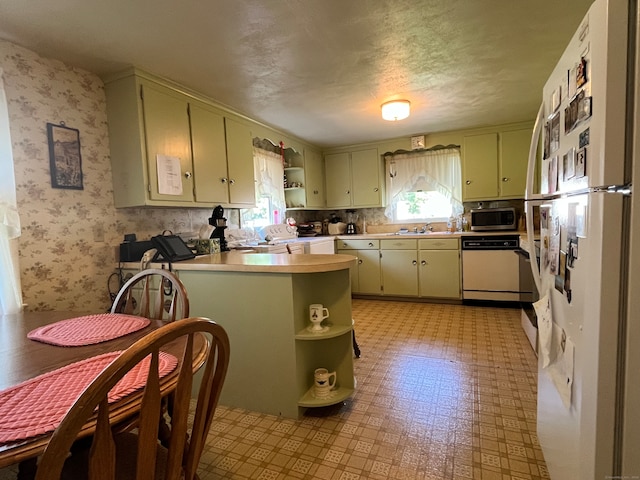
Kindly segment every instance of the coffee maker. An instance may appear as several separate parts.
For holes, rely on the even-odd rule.
[[[224,231],[227,227],[227,219],[223,217],[224,211],[223,206],[219,205],[213,209],[212,216],[208,220],[210,225],[215,227],[213,231],[210,236],[210,239],[219,239],[220,245],[220,249],[222,252],[229,251],[225,237]]]
[[[345,234],[357,234],[356,223],[358,217],[355,210],[347,210],[347,222]]]

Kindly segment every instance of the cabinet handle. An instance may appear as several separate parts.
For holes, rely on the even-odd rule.
[[[368,245],[369,247],[373,247],[374,246],[372,242],[369,242]]]
[[[223,178],[220,179],[221,183],[227,183],[228,179],[223,177]]]
[[[507,177],[503,177],[502,180],[504,182],[508,182],[509,180],[509,178]]]
[[[415,260],[413,260],[412,263],[412,265],[416,266],[417,265],[417,261]]]
[[[314,190],[313,193],[316,195],[319,193],[318,190]]]
[[[343,243],[343,248],[346,248],[348,245],[345,243]]]
[[[192,177],[192,173],[188,171],[186,171],[184,175],[186,176],[184,177],[188,179]]]
[[[427,264],[425,260],[422,260],[421,263],[422,266],[425,266]]]
[[[373,188],[375,189],[372,191],[377,192],[379,191],[379,188],[375,187],[377,188]]]
[[[235,184],[235,180],[234,179],[230,179],[229,182],[232,186],[233,185]]]
[[[362,264],[363,262],[360,258],[358,261],[358,264]]]
[[[470,180],[466,180],[466,185],[470,185],[472,182]]]
[[[350,191],[348,190],[345,192],[348,196],[350,193]]]

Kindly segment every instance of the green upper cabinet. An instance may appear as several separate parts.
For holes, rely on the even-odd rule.
[[[195,182],[195,196],[197,201],[212,203],[229,203],[229,197],[225,133],[224,116],[206,104],[195,102],[190,104],[190,114]]]
[[[356,151],[330,154],[325,155],[326,201],[327,207],[334,208],[363,207],[383,207],[382,184],[382,162],[378,154],[378,150],[374,148]]]
[[[488,134],[465,136],[463,142],[463,201],[476,200],[483,200],[491,198],[496,198],[498,195],[498,133],[488,133]]]
[[[324,208],[325,206],[324,167],[323,169],[322,155],[318,151],[306,148],[304,152],[305,185],[306,199],[306,206],[309,208]]]
[[[336,208],[352,206],[351,199],[351,180],[350,157],[350,153],[325,154],[326,195],[327,207]]]
[[[503,199],[524,198],[526,182],[526,174],[530,141],[531,141],[532,128],[523,128],[476,135],[464,136],[462,153],[463,165],[463,201],[469,201]]]
[[[532,129],[522,129],[518,130],[500,132],[500,169],[499,176],[500,196],[504,198],[523,198],[525,193],[528,158],[532,134]]]
[[[369,149],[365,150],[355,151],[351,153],[351,171],[353,207],[378,207],[383,205],[382,196],[381,180],[382,174],[381,169],[382,163],[377,149]]]
[[[255,204],[251,134],[249,127],[226,118],[212,106],[160,82],[131,70],[105,82],[115,207],[150,206],[210,206],[218,202],[229,206],[249,206]]]
[[[197,202],[217,203],[241,206],[255,204],[255,195],[251,133],[249,128],[223,115],[213,107],[202,103],[192,102],[190,106],[191,131],[192,137],[195,184],[195,197]]]
[[[229,183],[229,205],[234,206],[243,207],[255,205],[255,182],[253,162],[253,148],[251,130],[249,126],[227,117],[225,119],[225,128],[227,155],[228,183]]]
[[[169,90],[150,84],[142,85],[142,98],[144,106],[145,130],[150,183],[150,198],[154,200],[162,200],[179,202],[193,201],[193,168],[191,158],[189,122],[188,115],[188,104],[185,99]],[[174,162],[179,162],[178,169]]]

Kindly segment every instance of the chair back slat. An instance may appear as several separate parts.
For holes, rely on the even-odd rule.
[[[194,480],[204,443],[215,411],[227,370],[229,359],[229,341],[224,329],[211,320],[203,318],[188,318],[169,323],[139,340],[120,355],[84,390],[55,431],[40,460],[34,480],[59,480],[65,460],[80,431],[84,429],[98,407],[95,434],[89,456],[90,480],[112,480],[125,477],[119,472],[120,462],[112,460],[121,454],[118,441],[121,435],[131,435],[110,427],[108,414],[110,406],[106,399],[109,391],[137,364],[151,354],[151,359],[147,380],[142,396],[137,438],[137,452],[135,464],[131,466],[130,473],[136,472],[136,480],[154,479],[157,461],[166,457],[165,471],[167,480],[177,479]],[[159,353],[164,345],[179,340],[182,349],[178,363],[177,382],[173,395],[174,403],[171,411],[171,428],[167,455],[157,455],[156,450],[160,448],[158,440],[158,427],[162,404],[159,373]],[[193,361],[196,333],[207,333],[198,337],[200,341],[205,341],[207,345],[202,380],[199,384],[198,398],[194,415],[190,416],[190,402],[193,383]],[[112,435],[116,430],[115,445]]]
[[[171,322],[189,316],[189,302],[186,289],[175,274],[163,269],[148,269],[140,272],[129,279],[122,287],[118,293],[111,307],[111,313],[122,313]],[[166,302],[168,305],[168,309],[164,307]],[[136,301],[136,294],[139,298]]]
[[[166,480],[179,479],[182,471],[182,461],[185,451],[185,443],[183,439],[188,438],[188,419],[193,377],[192,369],[188,368],[189,362],[185,361],[193,356],[193,335],[189,335],[185,348],[184,355],[181,369],[179,375],[171,415],[171,427],[172,431],[168,454]]]
[[[158,440],[159,424],[159,420],[161,413],[161,403],[159,370],[159,354],[158,350],[154,350],[151,355],[151,360],[145,388],[140,409],[140,413],[138,427],[138,451],[136,479],[141,480],[153,480],[154,476],[157,450],[156,448],[147,448]]]
[[[96,429],[91,447],[89,467],[89,477],[98,480],[115,480],[116,476],[116,452],[109,421],[109,408],[107,396],[105,394],[98,407],[98,415],[96,425]]]

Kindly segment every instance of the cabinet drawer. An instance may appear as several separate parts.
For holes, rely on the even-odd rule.
[[[350,239],[348,240],[338,239],[336,245],[336,249],[351,249],[366,250],[379,249],[379,240]]]
[[[418,248],[421,250],[455,250],[459,249],[459,238],[444,238],[442,239],[418,239]]]
[[[417,239],[395,239],[393,240],[380,240],[380,248],[384,250],[407,250],[411,249],[416,250],[417,248]]]

